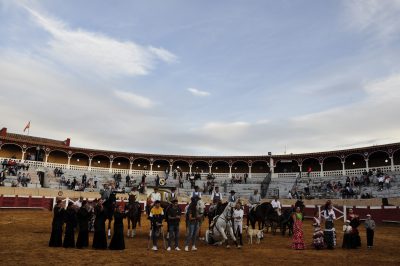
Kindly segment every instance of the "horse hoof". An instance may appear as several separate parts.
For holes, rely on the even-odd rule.
[[[228,249],[231,247],[228,245],[225,247]]]
[[[243,247],[240,245],[238,245],[237,248],[240,249]]]

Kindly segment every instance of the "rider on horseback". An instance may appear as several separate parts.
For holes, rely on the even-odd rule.
[[[260,194],[258,194],[258,189],[255,189],[253,195],[250,195],[249,202],[249,212],[254,208],[260,204],[261,198]]]
[[[274,196],[274,200],[271,201],[272,206],[277,214],[279,215],[277,216],[281,216],[281,205],[280,201],[279,201],[277,196]]]

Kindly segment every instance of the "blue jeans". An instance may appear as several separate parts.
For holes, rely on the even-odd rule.
[[[188,233],[186,237],[185,244],[185,246],[188,246],[191,239],[192,242],[192,245],[195,246],[196,239],[198,230],[199,224],[198,222],[190,222],[188,226]]]
[[[175,247],[178,247],[179,243],[179,224],[175,225],[170,225],[169,227],[169,231],[168,246],[171,247],[171,240],[172,236],[174,236],[175,242]]]

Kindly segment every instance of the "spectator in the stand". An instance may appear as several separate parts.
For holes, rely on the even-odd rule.
[[[6,160],[5,158],[2,162],[2,169],[6,169],[8,164],[7,158]]]
[[[98,180],[97,176],[94,176],[94,184],[95,188],[97,188]]]
[[[160,178],[158,174],[157,175],[155,181],[155,186],[158,187],[159,187],[160,183]]]
[[[390,184],[391,178],[389,175],[386,175],[384,182],[386,189],[389,189],[390,188]]]
[[[385,179],[383,175],[382,175],[378,177],[378,183],[379,189],[377,190],[381,191],[383,190],[383,186],[384,182]]]
[[[183,188],[183,179],[180,175],[179,180],[179,187],[182,188]]]
[[[290,190],[288,193],[288,199],[292,199],[292,194]]]
[[[74,177],[72,182],[71,185],[71,189],[75,189],[75,187],[77,184],[77,182],[76,177]]]
[[[129,187],[130,185],[130,177],[128,174],[125,179],[126,179],[126,187]]]
[[[86,185],[87,177],[85,173],[82,175],[82,182],[81,183],[85,186]]]

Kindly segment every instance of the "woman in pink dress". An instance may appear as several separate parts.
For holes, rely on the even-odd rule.
[[[301,212],[300,207],[297,207],[295,212],[292,216],[294,222],[293,227],[293,235],[292,248],[297,250],[301,250],[305,249],[303,228],[303,215]]]

